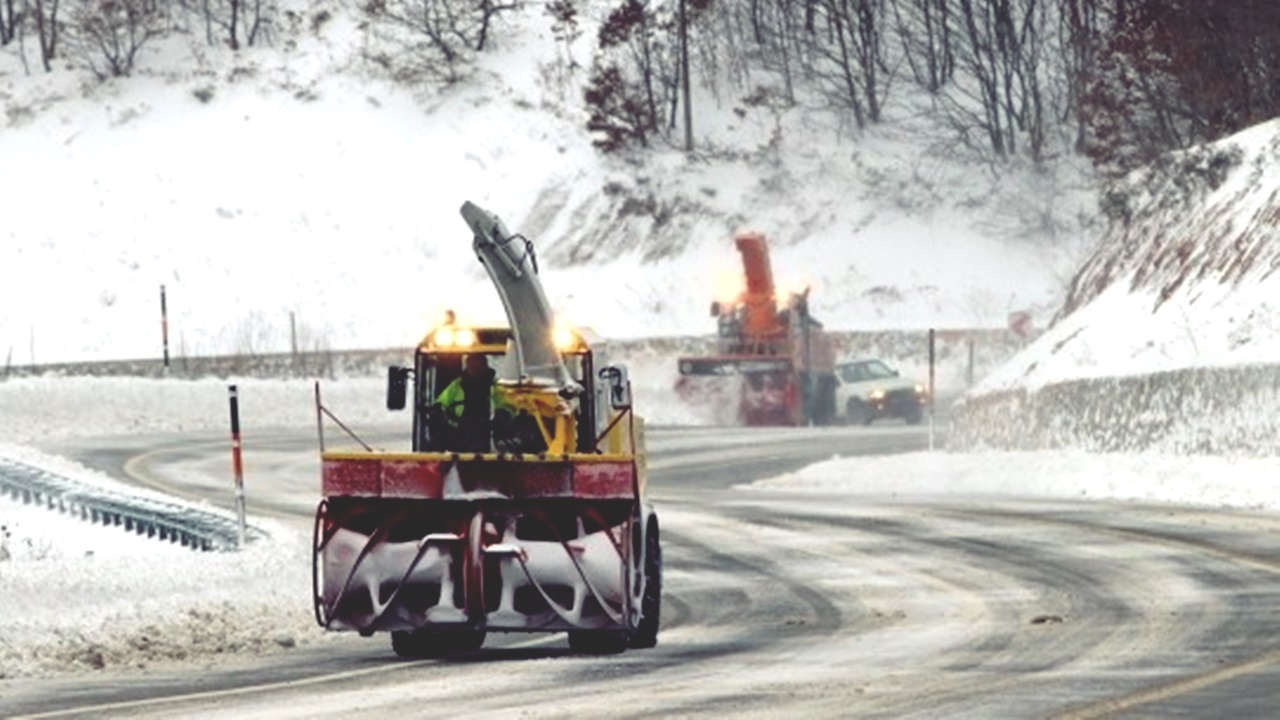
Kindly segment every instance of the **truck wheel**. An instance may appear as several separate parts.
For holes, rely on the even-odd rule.
[[[869,406],[862,401],[856,398],[852,398],[848,400],[846,411],[846,422],[850,425],[869,425],[872,421],[874,416]]]
[[[656,646],[659,626],[661,600],[662,570],[661,548],[657,526],[655,523],[647,535],[646,541],[645,574],[645,588],[641,604],[641,618],[635,631],[630,640],[630,647],[637,649],[651,648]]]
[[[569,649],[575,654],[598,655],[607,655],[623,653],[628,647],[630,642],[630,632],[623,630],[578,630],[568,632],[568,641]]]
[[[422,629],[411,631],[392,631],[392,647],[397,656],[404,658],[431,658],[442,657],[453,654],[471,652],[477,650],[483,645],[486,635],[484,630],[461,629],[444,630]]]

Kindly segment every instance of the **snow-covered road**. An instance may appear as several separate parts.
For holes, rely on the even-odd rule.
[[[795,484],[802,466],[837,455],[848,472],[890,472],[889,461],[865,453],[920,450],[927,441],[920,428],[886,427],[782,431],[654,430],[651,481],[665,529],[666,577],[662,631],[658,648],[601,659],[570,656],[560,636],[494,636],[478,654],[450,661],[399,662],[384,639],[323,634],[309,622],[305,532],[286,542],[296,566],[249,555],[239,565],[246,593],[256,592],[255,572],[273,573],[274,605],[251,617],[229,596],[222,611],[193,618],[187,631],[213,637],[240,622],[276,642],[231,646],[220,654],[193,643],[190,658],[134,655],[88,676],[10,680],[0,686],[0,708],[7,716],[64,711],[117,717],[391,717],[450,716],[741,715],[1044,716],[1073,711],[1084,717],[1128,709],[1193,708],[1210,701],[1225,715],[1268,696],[1277,661],[1269,641],[1279,632],[1280,517],[1236,509],[987,495],[956,496],[902,479],[896,497],[891,476],[847,478]],[[94,454],[186,492],[216,481],[224,448],[198,439],[187,443],[157,442],[145,453]],[[307,525],[286,500],[309,482],[315,449],[303,432],[265,444],[277,497],[258,495],[281,528]],[[163,644],[168,631],[155,627],[152,637],[124,626],[108,645]],[[932,453],[914,453],[901,459],[903,468]]]

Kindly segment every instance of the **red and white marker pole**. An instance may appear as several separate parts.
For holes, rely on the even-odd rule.
[[[237,385],[229,385],[230,412],[232,447],[233,466],[235,483],[235,497],[239,531],[238,543],[240,547],[244,547],[246,531],[245,497],[243,483],[243,469],[239,421],[238,394]]]

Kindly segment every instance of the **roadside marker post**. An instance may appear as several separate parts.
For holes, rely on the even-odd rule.
[[[239,422],[238,393],[237,385],[228,385],[229,395],[233,466],[235,485],[235,498],[238,523],[238,544],[241,548],[245,545],[246,523],[245,496],[243,482],[243,472],[242,453]]]
[[[167,310],[167,302],[165,285],[160,285],[160,300],[162,335],[163,353],[163,371],[167,375],[170,369],[170,361]]]
[[[928,332],[928,350],[929,372],[928,389],[929,415],[929,450],[933,451],[935,447],[935,360],[936,356],[935,349],[935,330],[931,327]]]

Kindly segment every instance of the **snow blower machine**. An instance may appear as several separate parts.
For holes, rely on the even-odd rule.
[[[775,287],[766,239],[758,233],[741,233],[734,238],[744,267],[745,289],[730,303],[712,302],[711,313],[717,320],[716,351],[709,356],[687,356],[678,358],[677,392],[688,402],[718,405],[730,411],[717,419],[731,424],[750,426],[790,426],[831,424],[835,419],[835,352],[830,337],[808,311],[808,289],[779,298]]]
[[[412,409],[412,451],[347,450],[325,451],[322,420],[340,421],[315,397],[321,449],[322,494],[315,520],[313,580],[315,618],[325,629],[370,635],[389,631],[394,652],[403,657],[435,657],[480,649],[488,632],[567,632],[569,649],[576,653],[607,654],[656,645],[660,610],[662,561],[658,519],[646,495],[643,421],[634,411],[626,367],[607,364],[583,332],[556,326],[542,287],[532,242],[509,232],[498,217],[468,202],[460,209],[473,234],[473,248],[501,297],[509,326],[470,327],[451,321],[430,331],[415,348],[413,367],[389,367],[387,409]]]

